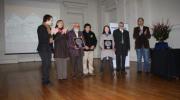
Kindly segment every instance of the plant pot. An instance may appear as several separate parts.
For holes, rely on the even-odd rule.
[[[163,41],[160,41],[155,44],[155,49],[157,50],[161,49],[160,50],[164,49],[168,49],[169,48],[168,43]]]

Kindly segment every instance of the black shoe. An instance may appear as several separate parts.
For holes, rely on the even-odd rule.
[[[116,72],[119,73],[120,71],[120,69],[116,69]]]
[[[149,76],[150,72],[145,72],[147,76],[148,74]]]
[[[141,74],[143,72],[141,71],[137,71],[138,74]]]
[[[47,81],[43,81],[42,83],[43,85],[47,85],[51,83],[50,82],[48,79]]]
[[[128,73],[124,70],[125,71],[120,71],[123,73],[121,74],[126,74]]]

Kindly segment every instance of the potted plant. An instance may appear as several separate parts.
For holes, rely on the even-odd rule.
[[[169,24],[169,20],[168,19],[166,23],[162,21],[163,22],[159,22],[156,24],[154,24],[152,29],[153,31],[153,35],[152,33],[153,37],[157,40],[155,41],[159,41],[155,44],[155,49],[165,49],[169,48],[168,43],[163,41],[167,40],[169,37],[169,35],[172,29],[172,25]]]

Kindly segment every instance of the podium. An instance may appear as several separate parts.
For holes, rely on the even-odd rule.
[[[169,79],[170,78],[179,77],[180,79],[180,60],[179,62],[180,56],[180,49],[173,49],[157,50],[152,49],[150,50],[151,56],[151,71],[152,73]]]

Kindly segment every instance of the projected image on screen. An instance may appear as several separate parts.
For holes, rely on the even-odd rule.
[[[16,2],[12,0],[6,0],[5,3],[5,50],[6,54],[26,53],[36,53],[37,51],[36,49],[38,44],[37,29],[37,28],[41,23],[42,25],[42,19],[45,13],[46,14],[51,14],[53,17],[54,24],[57,20],[59,15],[59,5],[55,3],[50,3],[34,1],[27,1],[17,0]],[[48,5],[48,9],[47,7]]]
[[[7,20],[7,21],[5,25],[5,31],[6,49],[6,53],[27,53],[36,52],[37,42],[37,32],[36,30],[39,24],[40,22],[41,24],[41,18],[40,18],[34,14],[30,15],[24,19],[14,14]]]

